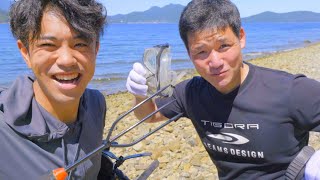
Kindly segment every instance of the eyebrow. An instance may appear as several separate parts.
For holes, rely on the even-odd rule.
[[[213,42],[212,41],[214,42],[225,43],[230,41],[224,36],[222,35],[213,35],[217,37],[213,37],[209,38],[208,37],[209,41]],[[190,47],[190,50],[195,51],[202,50],[200,49],[204,47],[207,45],[200,43],[196,45],[195,45],[192,47]]]
[[[40,36],[39,39],[40,40],[57,40],[57,38],[53,36],[45,35],[44,36]]]
[[[197,44],[199,45],[195,45],[191,47],[190,48],[191,51],[198,51],[202,49],[205,45],[203,44]]]
[[[223,36],[219,36],[217,39],[217,41],[221,42],[225,42],[229,40]]]
[[[75,36],[74,35],[73,39],[79,39],[89,42],[91,42],[90,38],[89,38],[82,34],[79,34]]]
[[[58,40],[58,38],[54,37],[56,36],[46,35],[41,35],[39,38],[39,40]],[[86,37],[86,36],[79,34],[75,36],[73,36],[73,39],[80,39],[85,41],[90,42],[89,38]]]

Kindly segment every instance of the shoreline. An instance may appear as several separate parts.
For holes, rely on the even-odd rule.
[[[254,62],[260,59],[271,57],[280,54],[290,52],[297,50],[306,48],[314,46],[320,45],[320,41],[316,41],[318,42],[311,42],[305,43],[301,46],[293,48],[283,50],[279,51],[271,52],[264,52],[262,53],[256,52],[260,54],[248,59],[245,59],[245,54],[243,55],[244,59],[243,61],[249,62],[253,61]],[[114,95],[120,93],[125,93],[128,91],[126,89],[115,91],[108,93],[107,90],[101,91],[105,96]],[[192,75],[197,74],[196,70],[193,68],[188,68],[184,69],[181,69],[176,71],[177,73],[184,72],[187,74],[193,73],[192,74]],[[189,75],[185,76],[181,79],[186,79],[192,76]],[[183,60],[190,61],[189,59],[185,59]],[[124,85],[126,80],[127,79],[124,79]],[[109,83],[107,82],[101,82],[104,83]],[[181,61],[181,59],[177,59],[180,61]],[[171,60],[174,61],[176,60]]]
[[[178,179],[218,179],[217,172],[215,167],[204,148],[200,139],[194,129],[191,121],[185,118],[182,118],[168,125],[146,139],[138,143],[132,147],[122,148],[113,148],[110,150],[118,156],[123,155],[123,156],[130,155],[137,153],[148,152],[152,152],[152,157],[144,157],[126,161],[120,168],[126,175],[135,180],[156,158],[160,163],[159,167],[151,174],[150,179],[159,180],[165,179],[169,180]],[[320,43],[313,43],[297,49],[279,52],[266,56],[249,60],[250,63],[260,66],[286,71],[295,74],[304,74],[313,79],[320,80]],[[108,107],[106,118],[106,125],[104,134],[104,138],[112,123],[122,114],[131,108],[133,99],[132,95],[126,92],[122,92],[105,96]],[[136,138],[148,132],[161,124],[162,123],[150,124],[145,123],[135,128],[127,134],[120,138],[118,142],[121,143],[125,142],[127,143],[131,142]],[[112,134],[115,135],[137,122],[137,120],[131,112],[127,118],[118,123],[116,131]],[[309,144],[316,149],[320,149],[320,137],[319,133],[311,133]],[[190,77],[195,74],[190,75],[184,78]]]
[[[320,42],[315,42],[317,43],[312,43],[303,47],[295,49],[277,52],[268,56],[256,58],[248,61],[249,62],[256,65],[279,70],[286,71],[293,74],[303,74],[310,78],[315,79],[319,81],[320,79],[320,71],[317,70],[320,68]]]
[[[249,60],[253,60],[260,59],[266,57],[275,55],[284,53],[293,51],[306,48],[313,46],[315,46],[320,45],[320,41],[317,41],[313,42],[309,42],[305,43],[301,46],[294,48],[285,49],[280,51],[278,51],[267,53],[267,55],[262,57],[258,57],[253,59],[249,59]]]

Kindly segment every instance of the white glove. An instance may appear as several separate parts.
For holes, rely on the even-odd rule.
[[[318,150],[313,154],[309,160],[306,165],[304,176],[305,180],[320,180],[320,151]]]
[[[133,64],[133,68],[130,72],[127,79],[126,86],[127,90],[134,95],[140,97],[138,96],[145,98],[147,95],[148,86],[146,84],[146,78],[143,76],[146,74],[146,70],[141,63],[135,63]]]

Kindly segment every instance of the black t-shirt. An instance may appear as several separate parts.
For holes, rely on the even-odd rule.
[[[178,113],[183,112],[185,117],[191,119],[194,126],[201,139],[203,144],[217,168],[220,179],[283,179],[286,170],[289,164],[301,149],[308,144],[309,135],[309,131],[320,131],[320,83],[301,75],[294,75],[284,72],[260,67],[247,63],[249,66],[249,74],[243,83],[237,88],[228,94],[224,95],[217,91],[214,87],[201,77],[196,77],[182,82],[177,85],[172,96],[168,98],[160,98],[156,99],[157,108],[173,99],[178,100],[162,110],[161,113],[168,118],[172,117]]]

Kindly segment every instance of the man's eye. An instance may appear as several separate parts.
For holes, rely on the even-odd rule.
[[[228,44],[222,44],[220,47],[220,49],[225,49],[230,47],[230,45]]]
[[[195,54],[200,55],[207,53],[206,52],[206,51],[199,51],[199,52]]]
[[[82,47],[87,47],[87,44],[83,43],[78,43],[74,45],[76,46],[74,47],[79,47],[77,48]]]
[[[40,47],[54,47],[56,45],[49,43],[42,43],[41,42]]]

